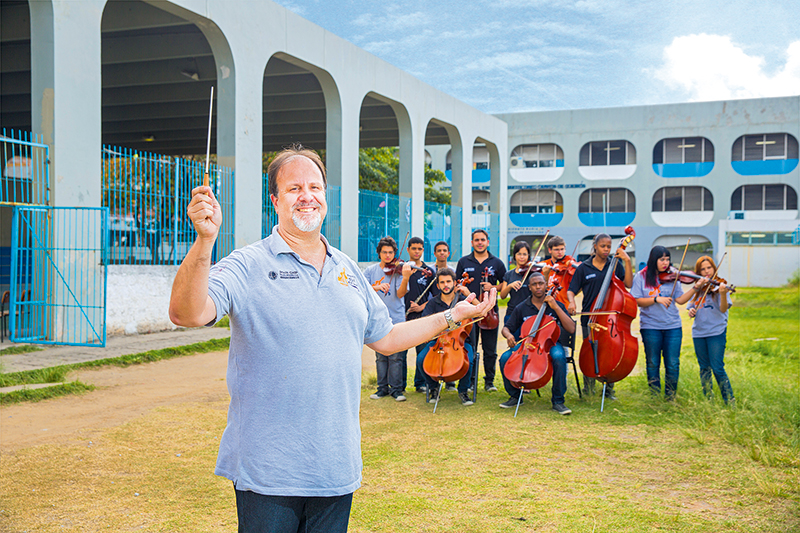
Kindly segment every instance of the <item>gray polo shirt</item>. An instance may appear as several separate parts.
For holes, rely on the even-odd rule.
[[[687,306],[687,310],[693,308],[697,308],[696,315],[693,322],[692,333],[693,338],[703,338],[715,336],[726,333],[728,320],[728,310],[723,313],[720,311],[721,297],[719,293],[709,293],[700,307],[697,306],[697,302],[693,300]],[[733,304],[729,293],[725,293],[729,309]]]
[[[351,493],[361,485],[361,466],[359,410],[361,390],[361,346],[382,339],[393,327],[386,308],[352,260],[323,240],[328,250],[321,276],[312,265],[300,259],[277,233],[277,226],[270,237],[235,251],[211,268],[208,291],[217,308],[217,319],[230,315],[231,337],[226,383],[231,397],[226,428],[222,436],[215,473],[233,481],[238,489],[269,495],[296,496],[335,496]]]

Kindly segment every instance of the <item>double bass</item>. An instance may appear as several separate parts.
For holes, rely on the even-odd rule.
[[[615,275],[618,259],[615,255],[611,260],[599,293],[591,307],[588,337],[583,340],[579,357],[579,363],[581,370],[585,376],[597,379],[605,384],[620,381],[630,374],[636,363],[638,356],[638,340],[630,333],[631,321],[637,316],[638,307],[635,299]],[[635,237],[635,231],[630,226],[625,229],[626,236],[620,243],[618,248],[625,249]]]

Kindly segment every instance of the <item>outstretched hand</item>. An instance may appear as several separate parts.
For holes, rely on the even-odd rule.
[[[472,303],[476,299],[476,295],[472,293],[464,300],[456,305],[452,311],[454,320],[460,322],[467,319],[471,319],[479,317],[485,317],[494,307],[496,303],[497,289],[493,287],[483,294],[482,300],[477,306]]]

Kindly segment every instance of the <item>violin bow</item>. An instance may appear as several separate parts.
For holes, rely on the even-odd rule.
[[[414,301],[415,304],[419,304],[419,302],[421,299],[428,291],[431,287],[434,282],[438,279],[438,272],[432,275],[432,280],[428,284],[424,290]],[[410,309],[406,311],[406,317],[410,313]]]
[[[525,282],[532,269],[533,264],[535,260],[542,248],[549,234],[550,230],[548,229],[545,234],[538,248],[536,253],[533,257],[529,258],[530,265],[525,275],[522,280],[522,284],[520,288],[521,290],[525,286]]]
[[[210,182],[209,173],[210,142],[211,140],[212,116],[213,104],[213,98],[214,88],[212,84],[211,89],[209,114],[206,157],[205,164],[205,169],[203,183],[204,186],[209,187]]]
[[[723,253],[723,254],[716,266],[709,280],[713,280],[716,276],[720,266],[721,266],[722,262],[727,254],[727,251]],[[697,303],[704,301],[711,287],[711,283],[710,282],[706,284],[706,287],[701,297],[697,299]]]
[[[689,237],[686,244],[680,264],[670,297],[671,300],[674,295],[675,291],[677,287],[680,282],[680,275],[682,268],[691,239],[691,237]]]
[[[410,235],[410,231],[408,231],[407,234],[404,239],[403,244],[398,251],[398,253],[395,259],[396,259],[397,263],[399,264],[402,253],[405,246],[406,241]],[[395,273],[396,268],[393,268],[388,283],[391,290],[393,278]]]
[[[577,250],[580,240],[578,240],[574,248],[571,256],[573,261],[575,260],[575,254]]]

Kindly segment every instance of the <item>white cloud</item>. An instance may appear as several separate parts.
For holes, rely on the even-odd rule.
[[[727,36],[702,34],[678,36],[663,50],[664,63],[660,68],[647,70],[655,79],[663,82],[670,88],[684,91],[690,101],[703,101],[748,98],[800,95],[800,41],[793,42],[787,47],[785,64],[772,74],[765,71],[765,60],[762,56],[750,55]]]

